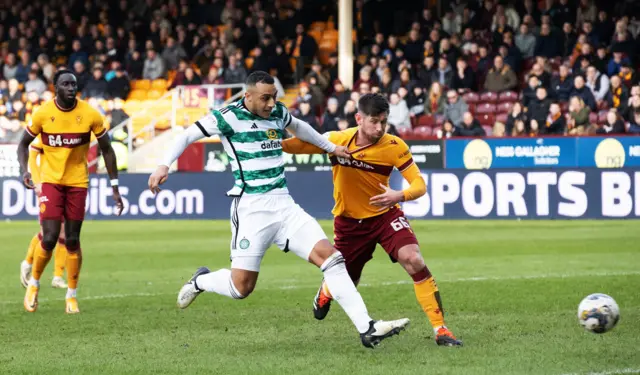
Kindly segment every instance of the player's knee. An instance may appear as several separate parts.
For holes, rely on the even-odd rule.
[[[412,270],[416,272],[425,267],[424,260],[417,246],[413,245],[403,247],[398,253],[398,261],[410,274]]]
[[[44,249],[47,251],[53,251],[55,248],[57,244],[58,240],[57,236],[49,234],[44,234],[41,241],[42,247]]]
[[[333,247],[329,241],[325,239],[318,242],[314,247],[309,257],[309,261],[319,267],[321,267],[330,257],[335,256],[334,254],[338,253],[342,258],[342,255]]]
[[[78,251],[80,247],[80,243],[79,236],[75,235],[71,235],[64,239],[68,252],[74,252]]]

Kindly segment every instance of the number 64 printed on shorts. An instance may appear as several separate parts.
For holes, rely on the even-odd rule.
[[[396,232],[403,229],[404,228],[411,230],[411,229],[410,225],[405,217],[401,216],[394,220],[390,222],[390,223],[392,227]]]

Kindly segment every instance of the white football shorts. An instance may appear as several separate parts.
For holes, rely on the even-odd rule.
[[[316,244],[327,237],[317,221],[299,206],[289,194],[257,195],[245,195],[233,199],[230,216],[232,236],[231,241],[231,267],[250,271],[259,272],[261,260],[269,247],[273,244],[285,252],[290,251],[306,261]]]

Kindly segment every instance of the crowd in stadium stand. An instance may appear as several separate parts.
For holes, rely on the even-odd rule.
[[[55,1],[17,1],[0,10],[0,33],[2,64],[0,71],[0,143],[17,142],[24,125],[41,102],[52,98],[52,75],[59,69],[70,69],[78,75],[80,94],[103,113],[108,124],[115,125],[127,119],[140,99],[156,99],[176,85],[241,83],[251,70],[264,70],[276,75],[284,86],[299,84],[299,94],[292,106],[292,112],[322,132],[355,126],[357,96],[371,91],[387,94],[391,103],[390,132],[409,138],[468,136],[534,136],[540,134],[599,134],[640,133],[639,40],[639,10],[633,1],[553,0],[541,1],[443,0],[442,17],[438,17],[432,1],[354,1],[355,84],[349,89],[338,80],[337,31],[337,1],[285,0],[266,1],[218,0],[187,0]]]

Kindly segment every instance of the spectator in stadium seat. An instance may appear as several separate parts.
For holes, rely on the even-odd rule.
[[[107,90],[109,97],[113,98],[126,99],[130,91],[130,83],[128,77],[124,73],[123,67],[119,66],[116,70],[115,77],[110,80],[107,85]]]
[[[551,33],[551,27],[547,24],[543,24],[540,29],[540,33],[537,37],[534,52],[535,56],[544,56],[548,58],[552,58],[560,55],[559,41],[557,37]]]
[[[513,128],[508,134],[513,137],[524,137],[529,135],[529,131],[526,126],[526,122],[522,120],[516,120],[514,123]]]
[[[439,51],[438,56],[445,57],[450,67],[454,65],[459,57],[461,56],[461,52],[459,51],[458,47],[452,44],[450,39],[446,38],[442,38],[439,45]]]
[[[550,87],[552,75],[547,72],[547,71],[543,69],[543,65],[539,64],[540,63],[535,63],[532,67],[530,74],[530,75],[534,75],[538,78],[539,82],[539,84],[545,87],[545,88],[549,88]]]
[[[592,65],[601,73],[606,74],[607,72],[607,67],[610,60],[607,51],[607,47],[604,45],[599,45],[596,51],[596,55],[593,59]]]
[[[462,27],[462,19],[461,14],[457,14],[452,10],[447,10],[442,20],[442,27],[443,31],[450,35],[457,34],[461,33]]]
[[[597,103],[598,103],[606,99],[608,94],[610,85],[609,78],[605,75],[601,73],[591,64],[587,69],[586,81],[586,85],[591,91]]]
[[[536,122],[539,124],[544,123],[545,120],[549,112],[551,101],[548,96],[546,88],[539,86],[536,91],[536,99],[529,103],[527,115],[531,123]]]
[[[570,135],[583,135],[589,126],[589,116],[591,112],[589,108],[585,104],[581,98],[577,96],[572,96],[569,102],[569,118],[567,124],[567,130]]]
[[[593,4],[591,0],[581,0],[577,10],[577,15],[576,20],[577,24],[582,24],[587,21],[595,22],[597,15],[597,7]]]
[[[40,98],[47,89],[47,86],[43,80],[38,77],[37,71],[31,70],[28,75],[28,79],[24,85],[25,92],[36,92]]]
[[[633,113],[633,117],[629,125],[628,132],[634,134],[640,134],[640,108],[636,108],[634,112]]]
[[[464,113],[468,112],[468,105],[460,95],[454,90],[450,90],[446,93],[447,101],[443,115],[444,115],[444,118],[450,121],[457,127],[463,126],[462,125]]]
[[[552,77],[551,88],[551,92],[554,93],[554,98],[560,101],[568,101],[570,93],[573,88],[573,81],[567,66],[563,64],[559,68],[559,75]]]
[[[412,79],[410,69],[405,68],[400,71],[399,78],[393,81],[392,86],[392,92],[396,92],[402,87],[410,91],[417,85],[416,81]]]
[[[552,103],[549,108],[549,112],[542,131],[543,134],[551,134],[560,135],[564,134],[566,127],[566,119],[562,115],[560,107],[558,103]]]
[[[308,101],[303,101],[299,103],[299,108],[294,112],[294,116],[295,116],[301,120],[306,122],[314,128],[318,132],[322,133],[323,131],[320,126],[316,118],[315,114],[312,110],[311,103]]]
[[[458,136],[469,137],[478,137],[487,136],[485,131],[478,120],[474,118],[470,112],[465,112],[463,115],[462,127],[457,128],[456,132]]]
[[[607,119],[606,123],[601,126],[598,126],[596,130],[595,129],[595,134],[600,134],[604,135],[611,134],[613,135],[626,133],[626,127],[624,121],[616,110],[611,109],[607,114]]]
[[[504,123],[500,122],[495,122],[492,128],[492,131],[491,136],[494,137],[505,137],[507,133],[506,132],[506,127]]]
[[[366,65],[361,68],[359,72],[359,76],[358,80],[355,81],[353,85],[353,91],[359,91],[360,89],[360,84],[365,83],[369,84],[370,86],[374,84],[375,83],[373,80],[372,73],[372,69],[370,66]]]
[[[524,107],[529,107],[530,103],[536,99],[536,94],[537,88],[541,86],[540,81],[536,75],[530,75],[528,79],[528,84],[522,92],[522,103]]]
[[[28,74],[30,70],[30,54],[26,51],[22,51],[22,53],[20,56],[20,61],[16,67],[15,77],[14,78],[18,80],[18,82],[22,83],[26,82],[28,78]]]
[[[392,93],[390,96],[390,110],[388,118],[388,123],[395,127],[396,129],[403,128],[411,128],[410,114],[409,109],[405,100],[401,99],[397,93]]]
[[[446,87],[450,87],[453,79],[453,72],[446,58],[440,57],[438,61],[438,67],[432,74],[431,78],[432,82],[437,82],[441,85]]]
[[[154,49],[147,49],[147,57],[144,62],[144,66],[142,76],[143,79],[156,80],[164,77],[165,71],[164,61],[159,57]]]
[[[307,80],[313,77],[315,77],[318,85],[323,92],[327,91],[330,85],[330,77],[328,72],[324,70],[323,66],[318,59],[314,59],[311,66],[311,70],[305,78]]]
[[[441,85],[437,81],[432,83],[426,98],[424,105],[424,113],[429,115],[442,114],[444,113],[446,105],[446,98]]]
[[[507,118],[505,125],[505,130],[506,134],[512,134],[515,127],[516,121],[528,122],[526,113],[523,111],[523,107],[521,103],[515,102]]]
[[[166,45],[162,52],[162,57],[165,62],[167,70],[175,70],[177,67],[180,59],[188,57],[184,49],[181,44],[176,43],[175,38],[170,36],[166,41]]]
[[[327,100],[327,107],[324,114],[322,118],[322,132],[337,131],[338,129],[338,122],[340,118],[339,111],[339,104],[337,98],[332,97]]]
[[[13,79],[8,80],[8,88],[6,96],[3,99],[5,103],[11,103],[15,101],[19,101],[21,100],[23,95],[23,91],[20,88],[19,83],[15,78],[11,78]]]
[[[421,61],[423,54],[423,43],[420,39],[419,31],[414,29],[409,31],[408,39],[404,47],[404,56],[409,62],[413,64],[417,64]]]
[[[622,113],[625,111],[629,100],[629,92],[626,86],[623,85],[620,76],[612,76],[610,80],[611,85],[606,98],[610,108],[616,108]]]
[[[484,45],[480,45],[478,49],[477,61],[476,66],[476,71],[481,77],[488,72],[492,65],[492,60],[488,53],[488,47]]]
[[[446,138],[450,138],[456,136],[458,136],[459,128],[459,127],[454,126],[451,121],[447,120],[446,119],[441,128],[436,131],[436,137],[439,139]]]
[[[521,58],[520,51],[514,46],[512,44],[511,33],[505,33],[504,38],[504,44],[500,45],[498,49],[499,55],[503,57],[503,62],[507,65],[517,74],[520,68]]]
[[[513,70],[509,68],[509,66],[505,65],[501,56],[496,56],[494,59],[494,66],[489,71],[485,80],[484,88],[488,91],[497,92],[502,92],[512,90],[517,86],[518,82],[517,78]]]
[[[569,96],[580,96],[586,105],[594,112],[597,108],[597,104],[595,99],[590,89],[585,86],[585,78],[581,75],[577,75],[574,79],[574,86]]]
[[[72,43],[72,52],[68,60],[68,66],[72,69],[75,65],[76,61],[80,61],[86,66],[89,62],[89,57],[87,52],[83,51],[82,48],[81,42],[79,39],[75,39]]]
[[[629,63],[622,63],[620,71],[618,74],[621,78],[624,85],[628,87],[632,87],[638,84],[639,79],[638,74],[633,71]]]
[[[435,60],[433,56],[424,56],[423,62],[418,71],[418,79],[421,85],[426,88],[431,86],[433,73],[436,69],[435,64]]]
[[[629,63],[629,59],[625,55],[623,58],[623,52],[617,50],[613,50],[613,56],[609,62],[607,68],[607,75],[612,76],[618,74],[620,71],[623,63]]]
[[[577,36],[574,31],[573,24],[568,22],[564,22],[562,29],[562,41],[561,56],[564,57],[570,56],[573,52],[577,41]]]
[[[185,76],[183,81],[183,85],[198,85],[202,84],[202,81],[200,76],[194,72],[193,68],[188,66],[185,70]]]
[[[357,127],[357,122],[355,118],[355,115],[357,111],[357,108],[356,101],[350,99],[348,100],[347,100],[344,106],[343,113],[344,119],[346,119],[349,128],[356,127]]]
[[[304,25],[300,23],[295,27],[296,34],[290,54],[292,57],[296,58],[297,63],[296,68],[296,75],[301,79],[304,75],[304,66],[310,63],[317,53],[318,45],[314,39],[306,33]]]
[[[408,95],[406,100],[412,116],[418,116],[424,113],[424,105],[426,101],[426,94],[423,88],[419,85],[415,85],[412,90]]]
[[[536,37],[530,33],[528,25],[524,23],[520,25],[520,32],[516,35],[515,39],[515,43],[524,58],[530,58],[534,56],[534,54],[536,43]]]

